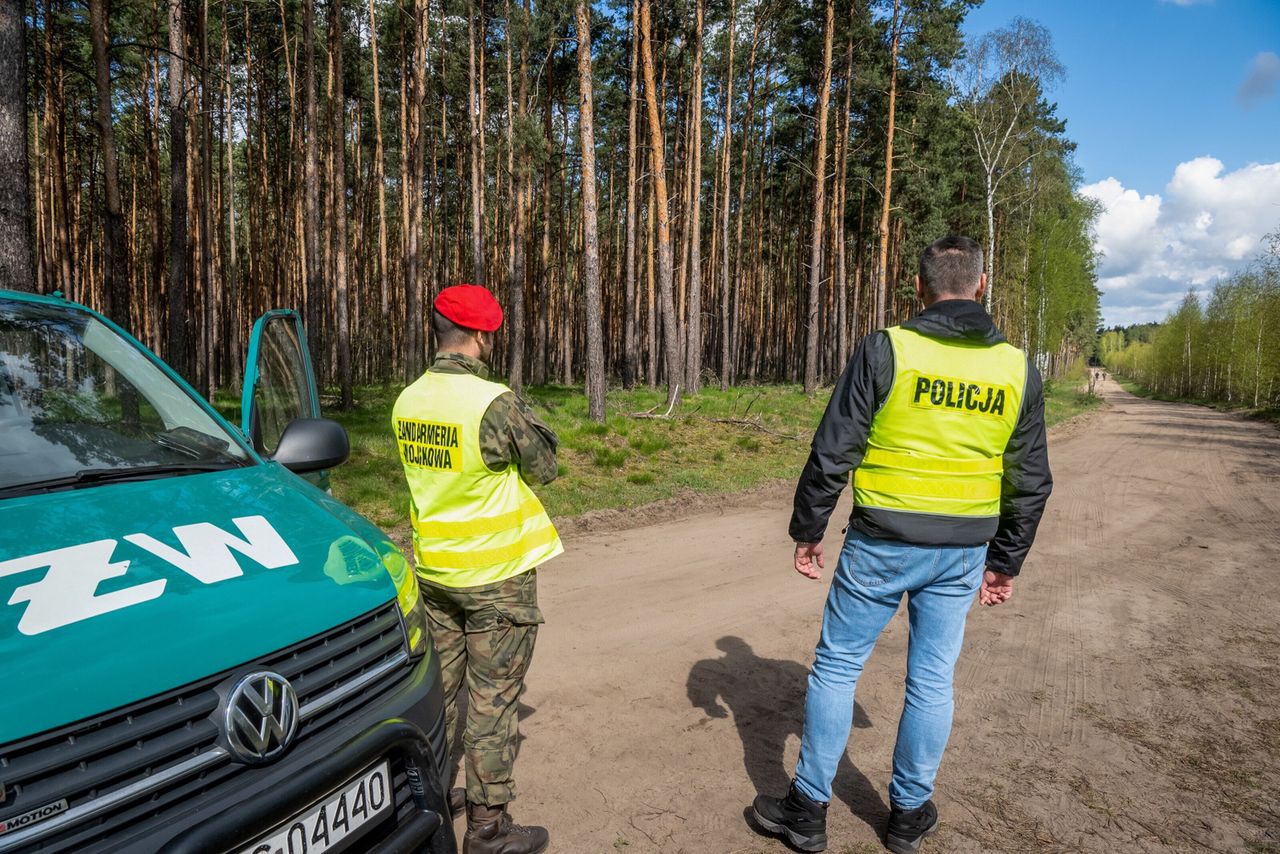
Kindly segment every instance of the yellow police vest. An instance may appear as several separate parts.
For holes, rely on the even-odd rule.
[[[471,374],[427,372],[402,392],[393,409],[392,424],[411,495],[410,515],[418,576],[428,582],[454,588],[481,586],[499,582],[538,566],[564,551],[559,536],[538,498],[524,482],[515,463],[498,472],[487,468],[479,443],[479,426],[490,404],[509,388]]]
[[[898,326],[886,329],[893,348],[895,369],[894,383],[885,402],[872,420],[865,454],[852,479],[857,505],[894,511],[966,517],[995,517],[1000,513],[1003,454],[1017,423],[1025,387],[1027,368],[1024,353],[1006,342],[994,345],[934,338]]]

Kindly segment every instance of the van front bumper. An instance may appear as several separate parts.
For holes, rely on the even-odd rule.
[[[434,649],[394,691],[325,734],[325,738],[311,740],[272,765],[242,770],[232,799],[204,804],[184,818],[170,814],[167,828],[157,828],[158,833],[130,840],[125,850],[185,854],[239,851],[322,799],[373,764],[381,760],[390,760],[396,806],[388,816],[362,829],[361,835],[330,850],[457,854],[444,789],[447,751],[444,727],[444,698]]]
[[[203,854],[236,854],[257,844],[374,766],[387,764],[393,805],[328,849],[328,854],[356,854],[375,851],[457,854],[446,801],[447,751],[443,694],[438,663],[431,646],[424,657],[412,662],[404,651],[351,682],[351,689],[323,704],[324,709],[303,720],[291,749],[270,765],[248,766],[232,760],[226,750],[213,747],[185,762],[189,771],[160,770],[143,778],[131,791],[117,791],[110,807],[91,803],[14,833],[0,835],[0,850],[57,854],[141,854],[199,852]],[[262,667],[258,661],[230,673]]]

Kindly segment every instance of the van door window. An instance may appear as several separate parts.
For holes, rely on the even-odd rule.
[[[281,310],[265,314],[255,325],[251,339],[251,349],[246,381],[246,399],[243,404],[246,435],[258,451],[267,455],[274,454],[286,426],[297,418],[320,418],[320,410],[304,336],[298,316],[292,311]]]

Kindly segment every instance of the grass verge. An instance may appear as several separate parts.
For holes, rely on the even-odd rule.
[[[689,492],[718,494],[744,491],[773,480],[797,478],[809,451],[809,441],[830,396],[829,389],[808,398],[798,385],[770,385],[707,390],[687,398],[669,418],[640,417],[664,412],[665,392],[645,389],[609,391],[607,402],[609,415],[603,425],[587,419],[585,398],[577,387],[549,386],[527,390],[535,409],[560,435],[560,479],[537,490],[552,517],[574,516],[592,510],[636,507]],[[404,533],[407,528],[408,492],[390,428],[390,412],[399,389],[373,386],[357,389],[355,410],[326,412],[345,426],[351,438],[351,459],[332,474],[334,495],[388,531]],[[1099,400],[1070,388],[1049,386],[1046,396],[1047,420],[1051,426],[1097,405]],[[224,414],[236,414],[233,400],[218,400]]]
[[[1259,409],[1200,398],[1174,396],[1156,391],[1125,377],[1113,375],[1117,382],[1127,391],[1139,397],[1168,402],[1184,403],[1208,407],[1219,411],[1237,413],[1249,419],[1280,425],[1280,408],[1263,408]]]
[[[1046,425],[1051,428],[1061,423],[1100,406],[1103,401],[1100,397],[1066,383],[1045,382],[1045,393]]]
[[[607,397],[609,416],[603,424],[588,420],[585,398],[577,387],[549,386],[526,390],[535,410],[560,436],[560,479],[537,490],[552,517],[574,516],[590,510],[640,506],[686,491],[724,493],[746,490],[772,479],[795,477],[807,456],[809,439],[825,407],[826,396],[806,397],[798,386],[765,386],[706,391],[687,398],[669,418],[637,417],[662,413],[666,404],[663,390],[612,390]],[[388,530],[407,525],[408,492],[390,429],[390,411],[399,389],[360,388],[354,411],[327,413],[347,427],[353,449],[350,461],[333,473],[334,495]]]

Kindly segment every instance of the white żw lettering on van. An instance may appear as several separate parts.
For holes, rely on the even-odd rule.
[[[104,539],[0,562],[0,578],[22,572],[48,568],[41,580],[16,588],[7,604],[28,603],[17,628],[25,635],[34,635],[158,598],[163,594],[167,581],[159,579],[100,594],[96,591],[101,581],[126,575],[131,561],[112,561],[118,540]],[[232,518],[243,539],[208,522],[182,526],[172,529],[182,551],[141,533],[126,535],[124,540],[152,554],[203,583],[211,584],[244,575],[232,550],[270,570],[298,564],[298,559],[276,530],[262,515]]]

